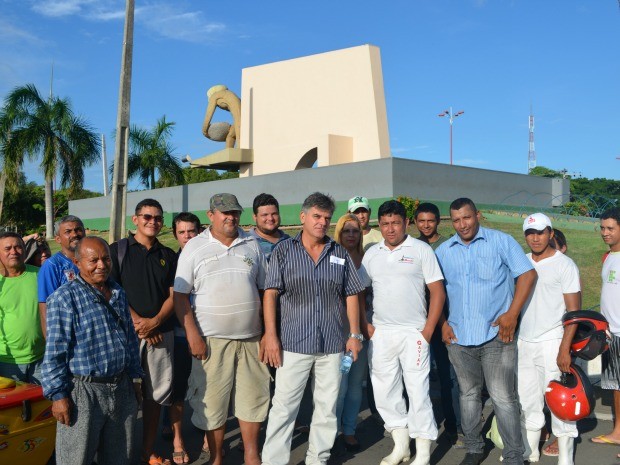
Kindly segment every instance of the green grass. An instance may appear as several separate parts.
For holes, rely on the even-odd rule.
[[[581,277],[583,304],[584,309],[598,305],[600,300],[601,278],[601,259],[607,248],[601,239],[597,223],[584,221],[557,221],[553,219],[554,225],[562,230],[567,238],[568,248],[567,255],[573,259],[579,268]],[[527,252],[527,248],[522,230],[522,224],[523,220],[520,216],[495,214],[483,212],[484,217],[482,221],[483,226],[503,231],[513,236]],[[176,251],[178,246],[170,228],[164,227],[159,237],[160,242]],[[443,220],[440,224],[439,230],[442,235],[449,236],[454,233],[449,220]],[[414,238],[419,235],[417,229],[413,226],[409,228],[409,232]],[[92,232],[92,234],[108,239],[108,232]],[[53,240],[50,245],[53,252],[60,250],[58,245]],[[291,235],[297,233],[298,229],[286,230]],[[333,235],[333,226],[329,233]]]

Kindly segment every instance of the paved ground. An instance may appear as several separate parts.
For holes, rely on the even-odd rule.
[[[620,447],[594,444],[589,441],[593,437],[611,431],[611,397],[597,389],[597,405],[595,415],[578,423],[581,436],[576,442],[575,465],[620,465],[620,460],[615,457],[620,451]],[[334,448],[329,465],[378,465],[383,457],[391,452],[392,440],[384,435],[384,429],[370,415],[367,408],[360,413],[357,435],[363,447],[362,451],[354,455],[347,453],[338,441]],[[434,445],[431,460],[431,464],[458,465],[465,455],[465,450],[452,448],[441,427],[439,437]],[[188,409],[184,425],[187,450],[194,465],[203,465],[208,463],[200,453],[202,442],[202,433],[191,425]],[[237,448],[240,437],[238,426],[235,420],[230,418],[227,427],[225,465],[243,464],[243,454]],[[307,445],[307,433],[294,436],[290,465],[303,465]],[[499,464],[500,451],[488,441],[483,464]],[[159,440],[158,447],[160,452],[169,458],[172,450],[170,443]],[[487,430],[490,425],[492,410],[491,403],[486,402],[484,412]],[[541,456],[540,465],[557,464],[557,458]],[[441,406],[435,401],[439,417]]]

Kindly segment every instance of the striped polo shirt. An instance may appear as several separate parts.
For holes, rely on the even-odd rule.
[[[209,228],[187,243],[180,255],[174,285],[174,291],[191,295],[196,321],[201,335],[227,339],[243,339],[259,335],[262,333],[261,304],[259,289],[263,289],[266,266],[266,260],[256,240],[239,228],[239,234],[229,247],[225,245],[211,235]]]
[[[517,277],[534,268],[520,245],[509,235],[499,231],[480,226],[477,234],[468,244],[464,244],[456,233],[435,251],[444,275],[449,308],[448,322],[453,329],[459,345],[468,346],[480,345],[496,337],[499,328],[490,325],[511,306],[514,294],[514,282]]]
[[[264,289],[278,289],[281,312],[281,341],[283,350],[303,354],[336,353],[344,351],[346,339],[345,329],[346,311],[346,297],[361,292],[364,288],[358,276],[356,268],[347,251],[326,235],[326,243],[316,263],[304,249],[300,233],[293,238],[278,243],[272,252]]]

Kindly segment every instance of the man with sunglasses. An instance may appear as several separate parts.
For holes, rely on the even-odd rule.
[[[161,405],[169,407],[172,403],[174,336],[172,288],[176,271],[177,255],[173,250],[161,244],[157,237],[163,225],[163,208],[157,200],[145,199],[137,204],[132,220],[136,228],[135,233],[111,245],[112,270],[111,277],[125,289],[135,330],[140,340],[141,363],[146,375],[143,386],[143,430],[142,459],[151,463],[163,462],[153,451],[158,429]],[[180,455],[181,463],[185,462],[185,454],[180,429],[175,428],[173,442],[174,448]]]

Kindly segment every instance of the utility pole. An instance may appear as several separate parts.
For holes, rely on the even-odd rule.
[[[116,131],[114,169],[111,202],[109,241],[110,243],[120,240],[125,234],[125,225],[127,196],[128,144],[129,138],[130,104],[133,46],[134,0],[126,0],[126,13],[123,44],[118,107]]]
[[[108,184],[108,174],[106,146],[105,140],[105,136],[102,132],[101,137],[101,150],[102,164],[103,186],[104,196],[107,196],[109,187]]]

